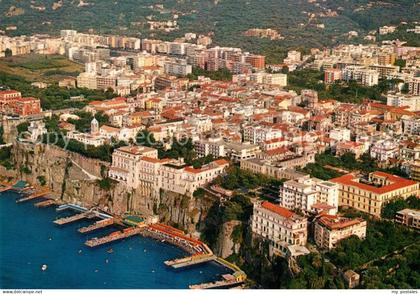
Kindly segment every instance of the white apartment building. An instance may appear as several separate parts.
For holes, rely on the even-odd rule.
[[[401,120],[403,121],[403,131],[405,134],[416,135],[420,135],[420,118],[415,118],[414,117],[410,118]]]
[[[188,118],[187,121],[191,126],[195,127],[196,132],[199,134],[211,131],[213,128],[213,124],[210,117],[206,116],[194,116]]]
[[[198,157],[204,157],[208,155],[211,155],[216,158],[220,157],[224,157],[226,156],[224,143],[223,138],[220,137],[216,138],[210,138],[206,140],[201,140],[194,142],[194,149]]]
[[[368,69],[363,66],[348,66],[342,70],[342,79],[348,82],[354,80],[358,83],[365,86],[371,86],[378,85],[379,79],[379,74],[377,71]]]
[[[279,204],[284,207],[292,210],[297,209],[309,212],[319,212],[320,209],[329,213],[327,214],[336,214],[338,207],[339,186],[336,184],[328,181],[324,181],[314,178],[298,178],[300,179],[286,181],[279,189]]]
[[[270,246],[274,253],[285,256],[292,255],[300,250],[302,255],[310,252],[304,247],[307,242],[307,219],[294,213],[283,207],[282,207],[266,201],[254,203],[252,222],[252,232],[270,241]]]
[[[299,63],[302,59],[302,55],[300,51],[292,50],[287,52],[289,53],[288,54],[286,59],[284,59],[284,63],[289,64]]]
[[[231,142],[229,143],[225,143],[225,152],[226,156],[230,158],[233,161],[239,162],[246,159],[256,158],[257,156],[261,151],[259,146],[258,145],[250,144],[249,142],[241,143],[235,143]]]
[[[252,144],[260,144],[264,142],[265,141],[274,139],[282,137],[282,133],[281,130],[269,128],[265,128],[261,126],[248,126],[243,128],[243,137],[245,142],[249,142]]]
[[[276,86],[283,87],[287,86],[287,74],[283,74],[279,73],[273,74],[262,72],[257,72],[259,73],[254,73],[250,75],[250,80],[255,82],[257,83],[271,85]]]
[[[192,65],[188,64],[186,60],[182,59],[172,59],[174,60],[166,61],[164,64],[164,70],[165,74],[173,75],[178,76],[185,76],[192,73]]]
[[[335,128],[331,130],[330,129],[329,137],[334,140],[337,141],[350,141],[351,139],[351,133],[349,129],[345,128]]]
[[[415,96],[413,95],[408,95],[397,93],[393,93],[395,94],[388,94],[387,97],[387,105],[398,107],[408,107],[408,110],[413,112],[420,111],[420,95]]]
[[[413,95],[418,96],[420,95],[420,77],[416,77],[409,80],[408,84],[409,90],[409,94]]]
[[[344,217],[325,215],[316,220],[315,225],[314,234],[315,242],[317,246],[323,249],[330,249],[334,248],[339,241],[347,238],[354,235],[363,240],[366,236],[366,230],[367,222],[360,218],[354,219],[342,218]]]
[[[97,89],[97,83],[96,74],[87,72],[83,72],[85,73],[80,73],[77,77],[77,87],[81,88],[96,89]]]
[[[370,152],[371,157],[374,158],[379,161],[388,161],[389,159],[396,158],[399,156],[399,148],[398,143],[395,142],[391,140],[380,140],[378,141],[372,145]]]

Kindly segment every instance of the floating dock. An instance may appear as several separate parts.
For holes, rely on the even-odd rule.
[[[55,220],[54,223],[58,225],[63,225],[78,221],[79,220],[86,218],[91,218],[97,216],[93,213],[88,211],[89,212],[85,212],[68,217],[63,218]]]
[[[49,200],[42,201],[34,204],[35,207],[42,208],[48,207],[52,205],[56,204],[56,201],[51,199],[47,199]]]
[[[30,195],[26,197],[23,197],[17,200],[16,203],[20,203],[29,201],[37,198],[44,197],[50,193],[50,191],[48,190],[43,190],[39,191],[36,191]]]
[[[110,219],[106,219],[98,221],[93,224],[86,227],[83,227],[78,230],[81,233],[86,233],[102,228],[109,226],[115,223],[113,218],[108,218]]]
[[[94,247],[98,246],[112,242],[122,239],[126,238],[139,234],[145,228],[141,228],[137,227],[138,228],[127,228],[122,231],[119,231],[111,233],[111,234],[101,238],[94,238],[89,240],[85,242],[85,245],[89,247]]]
[[[165,265],[169,266],[175,269],[178,269],[186,267],[200,264],[216,260],[216,256],[211,254],[196,254],[198,255],[193,255],[188,257],[177,259],[165,261]]]

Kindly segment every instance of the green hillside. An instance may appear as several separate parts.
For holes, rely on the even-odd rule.
[[[382,25],[397,24],[403,21],[420,20],[420,6],[417,0],[388,0],[380,1],[358,0],[293,0],[169,0],[162,1],[150,0],[20,0],[0,0],[0,30],[10,26],[17,26],[17,30],[6,32],[10,35],[41,33],[57,34],[60,29],[73,29],[108,34],[122,34],[145,37],[149,36],[166,39],[172,39],[187,32],[206,33],[213,32],[215,44],[230,46],[239,46],[251,51],[260,52],[268,55],[272,62],[276,62],[280,52],[284,52],[287,47],[317,47],[334,44],[347,38],[347,32],[353,30],[363,34]],[[272,28],[278,30],[286,39],[274,41],[243,36],[243,32],[251,28]],[[174,15],[178,15],[179,30],[171,33],[157,32],[150,32],[147,18],[155,20],[174,20]],[[154,4],[163,4],[163,8]]]

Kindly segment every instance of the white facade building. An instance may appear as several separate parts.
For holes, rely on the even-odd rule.
[[[372,145],[370,153],[371,157],[374,158],[379,161],[387,161],[390,159],[397,158],[399,155],[399,147],[397,143],[391,140],[380,140],[378,141]]]
[[[283,256],[294,255],[298,255],[292,253],[301,252],[302,255],[310,252],[304,247],[307,242],[307,219],[292,212],[280,206],[265,201],[261,203],[255,203],[254,206],[252,220],[252,232],[270,241],[270,248],[276,253]]]
[[[396,94],[388,94],[387,97],[387,105],[398,107],[408,107],[408,110],[413,112],[420,111],[420,96],[408,95],[398,93]]]
[[[342,76],[343,80],[347,81],[348,82],[352,80],[354,80],[358,83],[365,86],[371,86],[378,85],[379,81],[379,74],[377,71],[368,69],[362,66],[347,66],[344,70],[343,68]]]
[[[284,207],[292,210],[297,209],[308,212],[317,212],[320,210],[328,211],[328,214],[336,214],[338,207],[338,202],[339,188],[337,184],[328,181],[324,181],[314,178],[299,178],[301,179],[287,181],[279,188],[279,204]]]

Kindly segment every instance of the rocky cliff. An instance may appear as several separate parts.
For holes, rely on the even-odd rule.
[[[207,214],[207,210],[216,200],[206,197],[196,199],[175,193],[164,191],[154,198],[150,195],[144,195],[141,191],[130,189],[124,185],[116,182],[105,189],[101,188],[100,180],[107,174],[109,163],[87,158],[75,153],[64,150],[53,145],[14,143],[12,154],[12,160],[16,168],[14,171],[7,171],[1,167],[0,171],[2,175],[11,176],[39,185],[43,182],[52,192],[53,196],[66,202],[79,203],[88,206],[97,206],[111,213],[122,214],[126,212],[142,214],[146,216],[159,215],[160,221],[179,227],[196,236]]]

